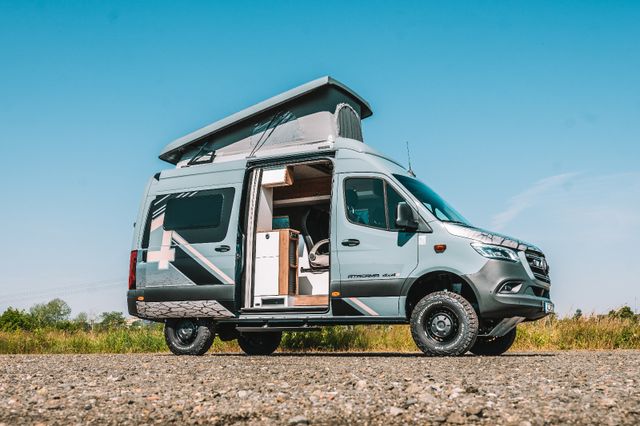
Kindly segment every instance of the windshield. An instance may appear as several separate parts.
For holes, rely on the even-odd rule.
[[[471,224],[443,199],[430,188],[419,180],[402,175],[394,174],[394,177],[425,206],[435,217],[444,222],[450,222],[467,225]]]

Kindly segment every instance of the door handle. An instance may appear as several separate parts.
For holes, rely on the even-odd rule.
[[[228,252],[230,249],[231,248],[227,245],[222,245],[215,248],[216,253],[217,252]]]
[[[343,240],[341,243],[343,246],[352,247],[356,246],[360,244],[360,241],[357,239],[345,239],[347,240]]]

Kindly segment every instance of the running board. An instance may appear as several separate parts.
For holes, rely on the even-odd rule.
[[[250,314],[273,313],[288,313],[311,312],[328,312],[328,305],[316,305],[314,306],[301,306],[283,307],[267,308],[262,307],[256,308],[244,308],[240,311],[244,314]]]
[[[320,327],[298,326],[300,327],[288,326],[290,327],[282,326],[284,327],[270,326],[264,326],[256,327],[246,326],[244,327],[236,327],[236,330],[240,333],[266,332],[271,332],[294,331],[320,331],[321,329]]]
[[[492,337],[502,337],[508,333],[520,323],[526,319],[523,317],[514,317],[510,318],[505,318],[492,329],[490,333],[485,336]]]

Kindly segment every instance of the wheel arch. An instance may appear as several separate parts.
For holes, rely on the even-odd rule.
[[[462,275],[455,271],[444,269],[440,269],[426,272],[421,275],[403,288],[404,304],[401,303],[400,310],[400,314],[409,319],[414,307],[425,296],[432,293],[445,290],[454,292],[459,294],[470,302],[479,316],[479,304],[480,298],[476,287]]]

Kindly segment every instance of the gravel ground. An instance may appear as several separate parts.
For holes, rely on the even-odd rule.
[[[0,356],[0,422],[8,425],[29,423],[60,424],[96,423],[121,424],[175,423],[230,424],[404,424],[469,423],[531,425],[567,423],[640,424],[640,351],[611,352],[574,352],[531,354],[512,354],[500,357],[429,358],[412,354],[327,354],[297,355],[281,354],[268,357],[250,357],[236,354],[183,357],[162,354],[144,355],[36,355]]]

